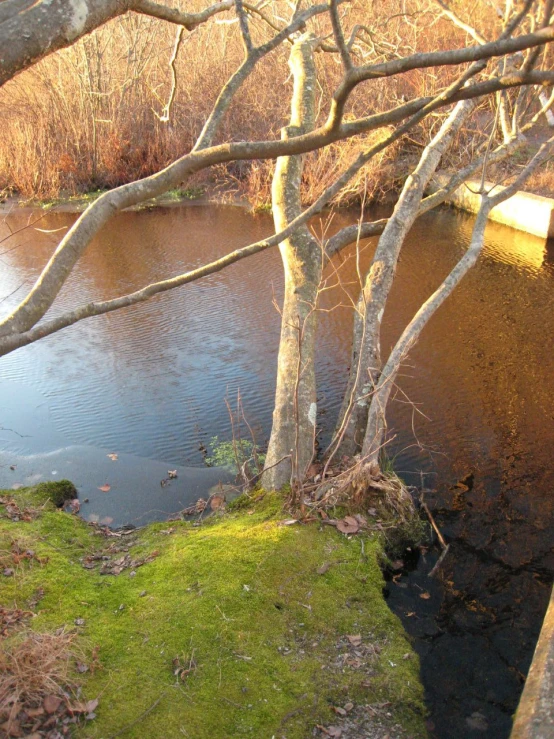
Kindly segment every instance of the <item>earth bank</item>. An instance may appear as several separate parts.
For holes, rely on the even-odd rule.
[[[9,735],[108,737],[287,737],[425,737],[423,692],[419,679],[419,663],[398,620],[382,598],[384,542],[377,534],[346,537],[328,525],[289,523],[280,497],[261,493],[254,498],[239,498],[228,510],[201,522],[156,523],[132,532],[108,532],[59,510],[52,503],[66,481],[0,493],[0,598],[3,608],[1,660],[6,679],[0,682],[2,729]],[[48,683],[32,692],[18,682],[17,655],[23,643],[37,634],[59,635],[70,639],[62,658],[70,670],[58,688]],[[50,713],[53,695],[62,699],[58,709]]]

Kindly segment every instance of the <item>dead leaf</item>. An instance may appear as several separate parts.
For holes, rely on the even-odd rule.
[[[345,716],[347,715],[347,711],[344,708],[336,706],[335,707],[334,705],[332,710],[337,714],[341,716]]]
[[[49,714],[54,714],[58,709],[62,701],[58,696],[54,695],[49,695],[44,698],[43,704],[44,710]]]
[[[22,737],[23,735],[19,722],[16,720],[7,720],[0,728],[4,730],[7,737]]]
[[[342,533],[347,534],[354,534],[359,531],[360,525],[358,521],[352,516],[346,516],[345,518],[337,522],[337,529]]]
[[[322,575],[326,573],[329,569],[331,565],[332,564],[328,562],[324,562],[317,570],[317,574]]]
[[[284,521],[283,520],[282,525],[287,526],[292,525],[298,522],[298,520],[296,519],[288,519]]]
[[[217,510],[222,507],[225,503],[225,497],[222,495],[217,494],[219,495],[215,495],[211,496],[210,501],[210,508],[213,510]]]
[[[118,459],[118,454],[116,453],[110,453],[106,455],[109,458],[113,461],[117,461]]]
[[[86,709],[87,713],[91,713],[95,710],[98,705],[99,701],[98,699],[92,699],[94,700],[89,700],[86,705]]]
[[[45,711],[42,707],[38,707],[40,708],[25,708],[25,712],[29,718],[33,719],[38,717],[44,715]]]
[[[358,635],[347,635],[347,638],[351,645],[355,647],[360,646],[362,643],[362,638],[360,634],[356,634]]]
[[[168,470],[168,478],[171,479],[175,479],[178,477],[177,472],[177,470]]]
[[[351,702],[349,702],[344,705],[344,709],[348,712],[349,712],[354,708],[354,704]]]
[[[370,680],[368,679],[366,679],[361,682],[361,686],[365,688],[371,688],[372,686],[372,684]]]
[[[485,715],[477,711],[470,716],[466,718],[466,724],[472,729],[479,731],[486,731],[489,727],[487,720]]]
[[[358,669],[362,666],[362,662],[363,661],[358,658],[346,658],[345,663],[352,667],[356,669]]]
[[[113,524],[113,518],[108,516],[106,516],[100,520],[100,524],[105,525],[110,525],[112,522]]]
[[[335,739],[339,739],[342,735],[342,730],[338,727],[334,726],[324,727],[318,724],[318,728],[322,731],[328,736],[332,737]]]
[[[70,500],[67,505],[70,511],[77,514],[80,510],[81,505],[79,500],[77,498]]]
[[[431,595],[427,592],[422,592],[419,597],[426,600],[431,598]]]
[[[107,483],[102,486],[98,487],[98,490],[105,493],[109,492],[111,490],[111,486]]]

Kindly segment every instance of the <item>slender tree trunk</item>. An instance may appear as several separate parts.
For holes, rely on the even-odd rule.
[[[401,365],[430,319],[467,273],[476,263],[482,250],[487,222],[491,210],[499,204],[510,198],[551,155],[554,148],[554,136],[543,144],[515,181],[505,188],[492,195],[482,195],[481,205],[474,224],[470,245],[465,253],[442,283],[424,303],[404,330],[390,354],[374,392],[370,406],[367,426],[362,448],[362,455],[366,464],[378,463],[379,453],[384,441],[386,429],[386,408],[392,387]]]
[[[322,250],[305,225],[280,245],[284,269],[285,287],[278,361],[277,381],[272,429],[262,482],[267,489],[278,489],[289,483],[294,485],[303,479],[313,456],[316,422],[316,389],[314,365],[316,327],[316,304],[322,266]],[[289,62],[294,80],[290,125],[283,130],[283,138],[298,136],[314,128],[316,73],[314,59],[314,38],[310,35],[304,35],[294,43]],[[300,185],[303,166],[303,156],[278,157],[272,187],[272,204],[276,231],[280,231],[301,213]]]
[[[381,236],[358,302],[354,322],[354,331],[349,379],[335,436],[335,448],[339,454],[350,456],[360,451],[366,432],[369,408],[372,401],[372,395],[378,382],[381,369],[380,344],[381,323],[390,289],[392,285],[399,255],[406,236],[417,216],[425,189],[436,170],[444,152],[470,113],[474,105],[470,100],[458,103],[437,134],[425,149],[417,167],[407,179],[394,211]]]

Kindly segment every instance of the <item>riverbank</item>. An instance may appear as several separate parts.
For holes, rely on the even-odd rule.
[[[0,684],[3,729],[9,737],[44,729],[64,731],[77,720],[76,736],[220,737],[249,736],[417,737],[425,735],[423,699],[418,662],[397,619],[383,599],[383,541],[375,535],[347,537],[330,527],[287,522],[280,497],[266,495],[233,504],[233,510],[200,522],[159,523],[131,532],[109,532],[56,509],[51,501],[63,483],[51,483],[33,488],[0,492],[1,577],[3,678]],[[28,682],[18,682],[17,655],[27,642],[44,646],[46,639],[64,641],[58,657],[67,665],[62,679],[46,683],[47,669],[37,656],[33,698]]]
[[[509,199],[492,210],[489,216],[489,220],[544,239],[554,238],[554,198],[527,191],[519,191]],[[269,206],[256,207],[244,196],[228,188],[197,188],[172,190],[158,197],[128,209],[132,211],[138,211],[161,207],[165,208],[204,205],[221,205],[241,207],[254,212],[272,212]],[[37,200],[22,200],[12,197],[0,202],[0,213],[9,214],[13,209],[34,211],[40,210],[80,214],[105,191],[96,191],[80,196],[69,196],[45,201]],[[444,203],[466,212],[476,214],[480,206],[480,181],[468,180],[448,197]],[[372,203],[375,207],[392,207],[399,193],[389,190],[386,197]],[[450,176],[438,173],[431,182],[430,193],[445,185]],[[488,191],[505,189],[492,182],[485,182],[485,187]]]
[[[524,232],[546,239],[554,237],[554,199],[525,191],[518,191],[513,196],[496,207],[489,213],[489,220],[493,221]],[[469,180],[450,195],[446,202],[466,212],[477,213],[480,207],[481,197],[479,193],[481,186],[481,182],[474,180]],[[448,176],[439,174],[434,178],[432,190],[437,190],[448,182]],[[486,191],[500,191],[506,188],[491,182],[484,182]]]

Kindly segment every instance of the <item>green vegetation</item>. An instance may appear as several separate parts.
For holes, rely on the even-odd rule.
[[[226,467],[238,473],[245,463],[251,467],[256,468],[262,469],[265,461],[265,454],[261,452],[258,446],[251,441],[244,439],[240,439],[233,441],[220,441],[218,436],[212,436],[210,442],[211,454],[207,455],[204,460],[206,465],[212,467],[221,466]],[[253,469],[256,473],[258,469]]]
[[[32,488],[24,488],[18,494],[18,504],[32,505],[37,503],[51,503],[56,507],[61,507],[65,502],[77,498],[78,494],[77,490],[71,481],[65,479],[58,481],[48,481],[40,483]]]
[[[179,201],[184,200],[194,200],[202,197],[205,191],[203,187],[191,187],[187,188],[179,188],[170,190],[164,194],[163,199],[175,200]]]
[[[424,735],[422,690],[418,677],[418,664],[397,618],[389,611],[382,596],[383,578],[378,564],[383,554],[379,539],[357,536],[348,539],[329,526],[284,524],[285,515],[278,495],[262,495],[199,523],[177,522],[154,524],[130,535],[110,536],[45,502],[44,487],[4,492],[0,515],[0,549],[4,576],[0,576],[1,602],[15,608],[31,608],[37,615],[28,624],[35,632],[52,632],[61,627],[78,630],[80,645],[91,652],[97,644],[100,668],[75,675],[87,700],[99,699],[96,718],[77,730],[77,736],[174,737],[309,737],[316,724],[338,726],[343,719],[332,709],[344,707],[351,720],[365,703],[373,705],[380,724],[400,723],[411,737]],[[27,508],[35,495],[42,508],[21,521],[9,499]],[[12,553],[32,549],[33,557],[14,562]]]

